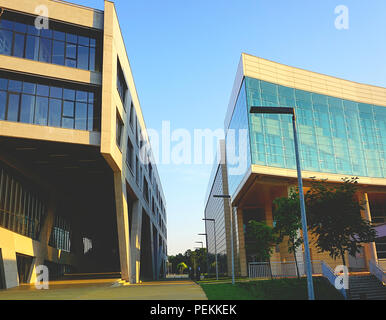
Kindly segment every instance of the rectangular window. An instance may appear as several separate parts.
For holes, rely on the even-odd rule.
[[[83,90],[76,90],[60,87],[59,83],[50,86],[46,84],[31,82],[34,80],[24,81],[14,80],[13,75],[11,79],[0,78],[0,120],[16,121],[35,124],[91,131],[99,127],[95,118],[95,104],[99,100],[95,98],[95,93]],[[24,77],[30,78],[28,75]]]
[[[127,89],[128,89],[122,69],[118,58],[117,67],[117,89],[124,107],[126,110],[125,102]]]
[[[9,12],[5,12],[1,17],[0,26],[0,54],[35,60],[38,61],[94,71],[100,69],[100,58],[95,55],[100,52],[98,49],[99,44],[96,38],[88,36],[92,31],[84,29],[77,30],[80,34],[66,33],[62,31],[73,27],[56,22],[50,22],[50,28],[39,30],[35,28],[34,21],[30,16],[26,16],[13,13],[14,17],[7,17]],[[16,19],[22,22],[7,20],[10,19]]]
[[[117,110],[116,127],[116,142],[119,148],[121,148],[121,142],[122,138],[123,128],[124,125],[122,121],[118,115],[118,111]]]
[[[50,98],[49,101],[49,126],[58,127],[62,126],[61,125],[62,105],[62,101],[63,100]]]
[[[29,123],[33,123],[34,115],[35,97],[36,96],[27,94],[23,94],[22,97],[21,107],[20,114],[20,122]]]
[[[19,106],[20,100],[20,94],[8,94],[8,105],[7,120],[10,121],[18,121]]]
[[[133,159],[134,153],[133,145],[129,137],[128,136],[127,151],[126,158],[126,162],[130,169],[133,170],[134,170],[134,163]]]
[[[39,97],[39,95],[36,99],[36,104],[35,119],[34,123],[36,124],[43,125],[47,125],[48,111],[48,98],[44,97]]]

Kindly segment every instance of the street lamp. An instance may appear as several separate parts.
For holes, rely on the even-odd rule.
[[[234,255],[233,236],[233,210],[231,196],[229,195],[213,195],[214,198],[223,198],[228,199],[229,203],[230,213],[230,223],[231,237],[230,242],[231,240],[231,257],[232,275],[232,283],[234,286],[235,282],[234,261]]]
[[[292,115],[293,130],[294,138],[295,151],[297,171],[300,202],[301,216],[303,235],[305,252],[306,264],[307,279],[308,293],[309,300],[315,300],[314,292],[312,276],[312,268],[310,256],[308,235],[305,205],[301,172],[301,167],[299,153],[298,141],[296,125],[296,117],[294,108],[284,107],[276,107],[256,106],[252,106],[250,112],[250,113],[255,114],[287,114]]]
[[[207,233],[200,233],[197,235],[201,235],[205,236],[206,242],[206,252],[207,268],[207,277],[209,277],[209,261],[208,246],[208,242]]]
[[[217,249],[216,238],[216,234],[215,219],[207,218],[203,218],[204,221],[212,221],[214,224],[214,233],[215,249],[215,257],[216,273],[216,280],[218,280],[218,271],[217,254]]]
[[[203,248],[203,242],[201,241],[197,241],[194,243],[200,243],[201,244],[201,248]],[[198,246],[197,248],[199,248]]]

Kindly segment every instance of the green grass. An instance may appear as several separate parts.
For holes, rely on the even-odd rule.
[[[266,280],[243,282],[238,282],[234,285],[227,283],[200,283],[200,284],[209,300],[307,300],[307,287],[306,278],[300,279],[284,279]],[[343,296],[323,277],[315,277],[313,280],[316,300],[343,300]]]

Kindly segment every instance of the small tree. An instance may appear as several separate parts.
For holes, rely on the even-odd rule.
[[[269,226],[263,222],[258,222],[251,219],[248,223],[246,228],[245,241],[246,248],[251,252],[256,255],[257,259],[261,261],[268,261],[271,274],[271,279],[272,277],[270,258],[273,250],[273,246],[276,244],[277,240],[273,232],[273,228]]]
[[[177,265],[177,269],[181,274],[188,268],[186,264],[183,262],[182,262]]]
[[[329,185],[326,180],[313,180],[311,189],[306,193],[306,200],[308,223],[311,231],[316,237],[316,245],[320,253],[327,251],[333,259],[340,257],[346,266],[345,253],[347,252],[354,257],[362,246],[361,243],[373,242],[376,236],[376,232],[367,221],[361,217],[360,212],[363,208],[363,203],[359,202],[355,199],[355,194],[357,190],[357,178],[344,178],[342,183],[336,186]]]
[[[273,230],[277,235],[277,239],[278,243],[282,242],[285,236],[288,236],[288,252],[293,254],[295,262],[298,277],[300,276],[296,254],[297,249],[303,242],[302,238],[299,235],[299,231],[302,227],[301,220],[300,207],[299,196],[298,192],[292,191],[288,197],[283,197],[274,199],[275,208],[274,212],[275,226]]]

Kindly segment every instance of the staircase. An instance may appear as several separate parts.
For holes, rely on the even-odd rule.
[[[354,275],[350,276],[349,281],[349,295],[351,300],[386,300],[386,288],[374,275],[370,274],[371,275]]]
[[[62,280],[86,280],[105,279],[117,279],[121,278],[121,273],[119,272],[107,272],[105,273],[69,273],[65,274],[62,276]]]

